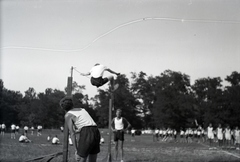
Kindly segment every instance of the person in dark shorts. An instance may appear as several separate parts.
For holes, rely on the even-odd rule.
[[[116,73],[116,72],[101,64],[97,63],[91,68],[91,70],[89,72],[84,74],[85,73],[79,73],[84,76],[88,76],[91,75],[91,83],[92,85],[97,87],[97,88],[102,86],[108,82],[109,81],[111,82],[111,86],[113,86],[112,90],[113,89],[114,90],[118,88],[118,84],[115,84],[113,83],[114,79],[112,75],[108,77],[103,77],[104,72],[107,71],[111,73],[116,75],[120,75],[120,73]]]
[[[100,144],[99,146],[101,135],[100,137],[100,133],[96,124],[92,118],[87,111],[83,108],[74,108],[73,106],[73,102],[72,98],[67,96],[60,100],[60,106],[67,112],[65,115],[65,122],[67,122],[68,127],[73,145],[74,146],[76,150],[75,155],[75,159],[79,162],[86,162],[87,158],[89,159],[89,162],[96,162],[97,158],[97,155],[100,151]]]
[[[112,126],[112,130],[114,134],[115,150],[115,157],[117,161],[118,153],[118,141],[120,141],[121,157],[121,162],[123,162],[124,153],[123,152],[124,135],[124,131],[130,128],[131,126],[131,124],[125,119],[127,118],[122,117],[122,111],[121,109],[117,109],[116,112],[116,116],[117,117],[113,118],[111,126]]]

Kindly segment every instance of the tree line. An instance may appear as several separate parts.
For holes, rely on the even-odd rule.
[[[205,127],[210,123],[216,125],[220,123],[223,125],[229,124],[231,126],[240,126],[240,73],[235,71],[223,79],[229,83],[227,87],[222,85],[223,80],[219,77],[209,78],[211,77],[197,79],[192,86],[190,83],[190,76],[182,73],[170,70],[166,70],[157,76],[148,75],[142,71],[138,73],[131,73],[131,81],[124,75],[118,76],[115,82],[121,86],[114,92],[114,100],[113,115],[116,109],[123,109],[123,116],[127,118],[134,128],[138,129],[145,128],[155,128],[170,127],[178,130],[181,128],[193,127],[197,124],[201,125]],[[58,128],[63,125],[65,112],[59,107],[59,102],[66,94],[66,86],[64,91],[56,89],[48,88],[44,92],[38,93],[31,87],[22,94],[18,91],[9,90],[4,87],[4,81],[0,79],[0,123],[4,123],[9,127],[12,123],[22,126],[36,126],[40,124],[45,128]],[[97,123],[99,127],[103,128],[108,126],[109,98],[110,98],[109,89],[99,89],[97,94],[93,97],[89,99],[88,95],[83,93],[85,89],[85,85],[80,85],[74,81],[72,85],[72,94],[75,107],[84,107],[90,114]]]

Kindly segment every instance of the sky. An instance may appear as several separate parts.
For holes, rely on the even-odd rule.
[[[127,76],[131,82],[131,72],[144,72],[149,76],[157,76],[166,70],[176,71],[190,76],[191,84],[194,84],[195,80],[208,77],[219,77],[223,80],[234,71],[240,72],[240,0],[234,0],[120,0],[8,0],[0,0],[0,77],[4,83],[4,87],[10,90],[19,91],[23,94],[29,87],[33,87],[37,93],[44,92],[48,88],[63,90],[67,85],[67,77],[71,76],[71,67],[74,67],[72,79],[80,85],[85,85],[87,89],[82,92],[92,97],[97,94],[97,89],[91,85],[89,77],[80,76],[79,72],[88,72],[95,63],[101,63],[113,70]],[[107,71],[104,76],[112,75]],[[103,89],[108,87],[103,85]]]

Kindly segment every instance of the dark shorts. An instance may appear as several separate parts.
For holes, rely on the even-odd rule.
[[[109,79],[107,78],[101,78],[103,77],[95,78],[91,77],[91,84],[97,87],[99,87],[103,85],[109,81]]]
[[[91,126],[87,127],[83,127],[80,132],[80,137],[78,143],[77,154],[81,157],[86,157],[90,154],[96,154],[100,152],[100,133],[97,127],[98,126]]]
[[[114,141],[119,141],[117,140],[124,141],[124,131],[119,130],[112,133],[114,133]]]

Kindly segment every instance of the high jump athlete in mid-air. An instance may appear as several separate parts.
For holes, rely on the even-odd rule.
[[[91,83],[92,85],[97,87],[97,88],[102,86],[108,82],[109,81],[110,81],[112,88],[113,91],[117,89],[119,85],[118,84],[114,84],[114,77],[112,75],[107,77],[103,77],[104,72],[107,71],[118,76],[119,75],[121,74],[119,73],[117,73],[109,68],[101,64],[97,63],[91,68],[91,70],[87,73],[79,73],[83,76],[87,76],[91,75]]]

